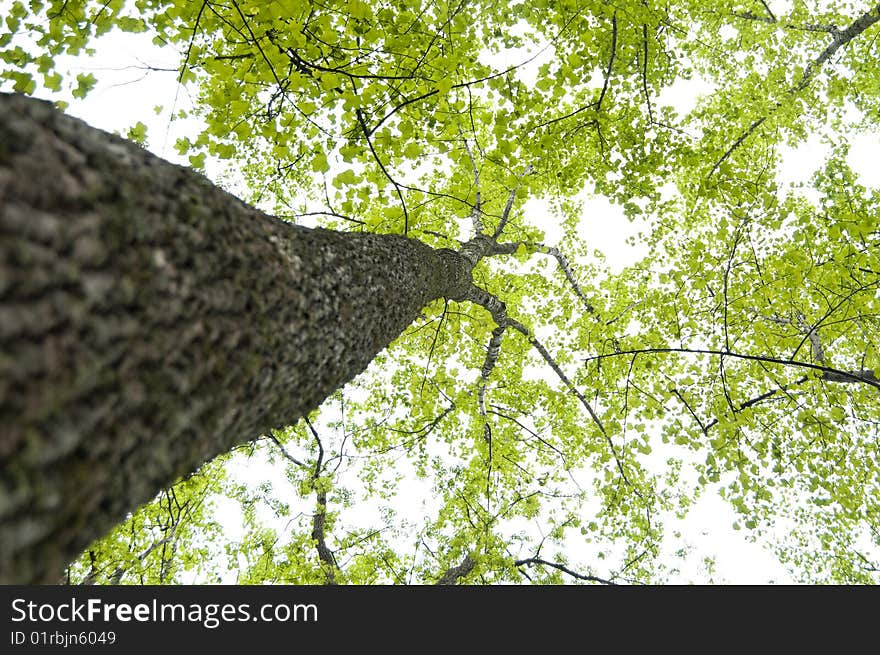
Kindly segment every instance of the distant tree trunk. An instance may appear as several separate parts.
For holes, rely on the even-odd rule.
[[[341,233],[303,228],[269,217],[210,184],[204,177],[153,156],[144,149],[61,114],[46,102],[0,93],[0,583],[58,582],[65,566],[89,544],[162,489],[211,458],[276,427],[293,423],[362,371],[434,298],[460,296],[470,279],[470,265],[454,251],[436,250],[401,236]]]

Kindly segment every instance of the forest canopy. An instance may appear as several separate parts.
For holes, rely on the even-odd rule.
[[[0,88],[59,100],[88,97],[100,79],[75,67],[107,32],[143,33],[178,57],[170,76],[189,104],[162,97],[168,122],[193,119],[201,126],[175,141],[176,152],[246,201],[288,221],[342,231],[407,235],[435,248],[459,249],[483,240],[472,278],[483,296],[434,302],[368,369],[307,419],[259,436],[174,485],[92,546],[68,569],[71,582],[500,583],[651,583],[674,580],[685,553],[669,553],[670,528],[705,495],[720,495],[736,512],[734,528],[772,551],[795,581],[880,583],[880,229],[880,188],[856,174],[850,145],[866,138],[877,146],[880,114],[880,5],[856,2],[585,0],[437,0],[22,1],[14,0],[0,32]],[[596,251],[595,231],[633,229],[647,257],[620,268]],[[808,181],[787,182],[783,155],[811,147],[824,155]],[[126,137],[149,146],[154,135],[134,121]],[[596,198],[614,210],[597,222]]]

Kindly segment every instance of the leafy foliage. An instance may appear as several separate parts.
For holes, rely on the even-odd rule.
[[[242,176],[245,198],[292,220],[316,219],[329,228],[403,233],[438,247],[457,247],[482,233],[495,243],[475,265],[474,280],[487,301],[438,301],[366,372],[307,421],[256,440],[248,451],[209,466],[131,517],[72,566],[72,580],[155,582],[220,579],[231,569],[241,582],[465,582],[663,581],[674,564],[661,557],[665,521],[685,513],[703,492],[719,490],[740,516],[736,525],[771,545],[800,580],[877,583],[880,564],[880,384],[875,373],[880,367],[880,190],[863,186],[849,166],[848,142],[868,130],[880,111],[880,84],[876,72],[879,7],[857,2],[719,2],[632,0],[445,1],[381,0],[169,1],[14,1],[0,42],[3,79],[17,92],[68,90],[83,98],[97,79],[57,68],[60,54],[85,54],[91,39],[113,29],[147,33],[182,56],[177,82],[198,96],[194,111],[206,127],[176,144],[198,169],[210,157]],[[585,198],[606,197],[627,219],[643,221],[650,257],[616,273],[593,255]],[[818,136],[830,146],[827,159],[807,186],[785,186],[778,180],[783,150]],[[284,474],[256,488],[235,481],[243,456]],[[238,505],[242,533],[221,548],[217,509]],[[139,122],[129,136],[143,141],[147,130]],[[682,97],[701,89],[692,109]],[[504,301],[504,315],[486,297]],[[543,244],[545,231],[562,236]]]

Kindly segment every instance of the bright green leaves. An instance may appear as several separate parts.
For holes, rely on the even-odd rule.
[[[327,172],[330,168],[327,158],[326,154],[322,152],[317,152],[312,160],[311,167],[314,172],[321,173]]]
[[[61,90],[62,77],[59,73],[48,73],[44,75],[43,81],[44,85],[47,89],[52,91],[57,92]]]
[[[139,121],[135,125],[128,130],[126,134],[126,138],[142,146],[146,146],[147,134],[147,125]]]
[[[318,76],[321,88],[325,91],[338,91],[342,82],[342,77],[337,73],[320,73]]]
[[[423,147],[416,141],[412,141],[407,143],[403,150],[403,156],[408,159],[415,160],[421,155],[423,151]]]
[[[192,146],[192,144],[188,138],[180,138],[176,140],[174,147],[178,154],[185,155],[189,151]]]
[[[347,169],[334,177],[334,186],[337,188],[356,184],[360,178],[352,169]]]
[[[673,256],[672,270],[658,274],[658,286],[667,291],[640,305],[640,321],[686,349],[713,349],[715,355],[664,355],[664,361],[680,357],[684,360],[663,365],[653,375],[631,379],[666,405],[679,407],[679,415],[667,414],[666,439],[692,449],[710,449],[704,466],[699,467],[701,485],[727,481],[726,497],[745,518],[743,525],[751,530],[767,524],[785,506],[797,507],[796,522],[824,531],[828,549],[839,553],[849,538],[843,531],[857,528],[879,481],[868,428],[876,419],[878,407],[872,386],[852,380],[843,383],[834,371],[868,370],[869,354],[876,350],[877,260],[867,241],[876,233],[876,196],[859,185],[845,163],[845,151],[834,153],[816,177],[809,196],[777,196],[772,180],[744,198],[731,192],[724,200],[705,201],[704,209],[691,211],[689,222],[670,232],[663,251]],[[689,367],[676,381],[672,363]],[[818,371],[797,367],[795,361],[828,368]],[[754,357],[742,361],[723,354],[728,351]],[[848,472],[860,470],[858,481]]]
[[[200,153],[195,155],[190,155],[188,159],[190,166],[197,170],[203,170],[205,165],[206,157],[205,153]]]
[[[13,80],[13,90],[18,93],[29,94],[33,93],[36,87],[36,82],[31,74],[14,71],[7,75],[8,78]]]
[[[430,581],[474,551],[481,580],[521,581],[510,554],[533,555],[537,543],[559,548],[575,533],[580,551],[566,561],[649,578],[661,538],[660,514],[687,506],[700,490],[722,488],[745,530],[762,531],[778,515],[822,542],[787,543],[788,562],[859,580],[850,538],[877,512],[876,388],[838,374],[880,369],[878,323],[880,196],[857,181],[845,146],[880,109],[880,88],[874,68],[876,27],[839,49],[805,85],[800,83],[834,36],[813,26],[851,24],[858,14],[843,6],[814,15],[803,2],[768,20],[690,0],[672,4],[649,1],[419,4],[410,0],[216,3],[92,2],[54,2],[44,16],[15,1],[4,23],[16,36],[0,36],[4,83],[20,93],[35,93],[39,84],[83,99],[98,83],[93,74],[56,69],[57,56],[82,52],[94,35],[114,29],[142,31],[180,53],[180,81],[205,129],[178,139],[174,149],[200,171],[220,158],[243,184],[243,195],[294,220],[309,219],[334,228],[400,233],[406,216],[410,235],[435,247],[456,248],[473,235],[474,216],[491,235],[514,188],[518,190],[500,242],[519,246],[477,264],[474,280],[506,303],[509,314],[533,332],[580,392],[594,404],[607,434],[603,434],[529,341],[510,328],[486,385],[484,414],[475,396],[493,325],[489,313],[469,303],[434,302],[359,382],[324,446],[356,479],[349,487],[326,471],[316,478],[275,452],[301,508],[286,507],[276,488],[222,490],[243,508],[244,536],[229,548],[230,562],[243,561],[243,581],[325,582],[309,527],[317,492],[326,491],[330,539],[348,554],[347,581]],[[781,144],[796,145],[819,131],[836,146],[802,194],[781,189],[776,180]],[[650,258],[613,276],[594,254],[600,234],[626,219],[644,218]],[[403,469],[431,489],[418,513],[395,512]],[[311,466],[318,460],[315,438],[301,425],[278,439]],[[345,511],[361,502],[382,506],[369,527],[347,525]],[[542,240],[566,253],[585,298],[580,297]],[[248,508],[253,505],[299,519],[287,533]],[[618,213],[581,219],[594,205],[580,203],[586,189]],[[185,549],[197,565],[207,562],[195,539]],[[538,581],[563,581],[558,572],[529,571]],[[143,144],[147,126],[137,123],[127,136]],[[130,546],[118,534],[114,557]],[[151,543],[140,533],[132,552]],[[154,101],[172,106],[174,94]]]
[[[529,249],[523,242],[517,248],[515,253],[516,259],[522,263],[528,260],[530,254]]]
[[[81,73],[76,75],[76,86],[72,92],[73,97],[82,99],[91,91],[97,81],[94,75],[90,73]]]
[[[10,32],[14,32],[18,30],[20,24],[20,20],[28,15],[28,11],[23,2],[16,0],[10,4],[11,6],[8,11],[8,14],[5,19],[5,23]]]
[[[444,96],[449,93],[452,88],[454,84],[453,80],[450,78],[444,78],[439,80],[436,84],[436,89],[440,94]]]

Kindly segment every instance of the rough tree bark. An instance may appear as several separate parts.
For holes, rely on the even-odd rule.
[[[290,425],[363,370],[434,298],[461,298],[470,284],[472,264],[454,251],[436,250],[401,236],[340,233],[302,228],[267,216],[217,188],[195,172],[161,160],[141,148],[58,112],[49,103],[0,93],[0,583],[50,582],[59,580],[64,567],[90,543],[163,488],[211,458],[280,425]]]

